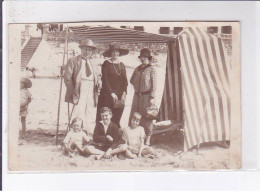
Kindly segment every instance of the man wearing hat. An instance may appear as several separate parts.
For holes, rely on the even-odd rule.
[[[93,63],[92,56],[93,52],[96,48],[91,40],[88,39],[81,42],[79,46],[81,49],[81,55],[74,57],[69,59],[65,71],[64,76],[64,80],[67,90],[65,96],[65,102],[74,104],[73,114],[71,119],[78,117],[82,118],[83,122],[83,129],[88,130],[94,128],[94,125],[96,113],[96,108],[98,99],[99,91],[101,87],[101,78],[98,74],[97,67]]]

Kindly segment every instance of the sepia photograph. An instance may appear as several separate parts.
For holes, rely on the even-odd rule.
[[[40,172],[129,171],[151,170],[155,171],[241,169],[241,122],[239,104],[240,98],[233,88],[240,87],[240,77],[233,73],[240,71],[240,22],[82,22],[78,23],[40,23],[8,24],[8,48],[9,52],[8,71],[9,90],[8,153],[9,172]]]

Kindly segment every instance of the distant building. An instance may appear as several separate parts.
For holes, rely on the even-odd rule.
[[[144,26],[134,26],[134,30],[141,31],[145,31]]]
[[[178,35],[183,29],[183,27],[174,27],[173,29],[173,33],[174,35]]]
[[[170,34],[170,27],[160,27],[159,32],[159,34]]]
[[[207,32],[218,36],[221,37],[224,43],[224,45],[227,50],[228,55],[231,56],[232,52],[232,26],[211,26],[207,28]]]

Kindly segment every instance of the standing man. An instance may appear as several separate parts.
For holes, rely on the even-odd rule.
[[[101,88],[101,77],[98,73],[97,68],[93,63],[92,56],[93,52],[96,48],[91,40],[87,39],[87,40],[81,42],[79,46],[81,49],[81,55],[74,57],[69,59],[65,69],[64,80],[67,89],[65,97],[65,102],[74,104],[74,108],[71,120],[72,118],[78,117],[82,118],[83,122],[83,129],[87,131],[93,130],[94,128],[96,117],[97,104],[99,92]]]

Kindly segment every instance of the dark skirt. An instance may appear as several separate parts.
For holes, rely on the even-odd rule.
[[[113,123],[120,127],[120,120],[122,116],[124,109],[125,108],[114,108],[113,98],[112,98],[111,94],[108,94],[101,90],[100,95],[98,101],[97,109],[96,122],[102,121],[101,120],[101,114],[100,112],[103,107],[107,107],[111,109],[113,114],[112,119],[111,119]],[[117,95],[120,101],[121,100],[122,94],[117,94]]]

